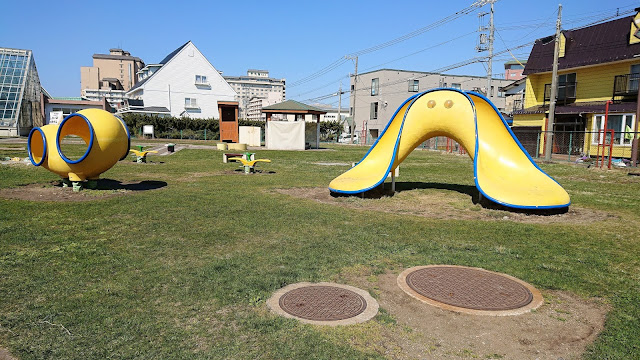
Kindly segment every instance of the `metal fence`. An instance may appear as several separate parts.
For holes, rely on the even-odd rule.
[[[555,131],[553,134],[552,156],[554,160],[579,161],[580,159],[585,160],[599,156],[611,157],[616,159],[620,159],[624,162],[632,157],[632,142],[634,138],[640,136],[639,132],[618,132],[608,131],[605,136],[604,132],[581,131]],[[544,157],[544,140],[546,136],[546,131],[525,131],[517,131],[516,136],[529,155],[534,158]]]
[[[640,138],[640,132],[614,132],[610,130],[606,135],[606,140],[602,146],[605,135],[601,132],[579,131],[555,131],[553,135],[552,160],[557,161],[580,162],[588,162],[603,154],[607,161],[610,156],[613,162],[621,162],[628,165],[632,154],[632,142],[635,136]],[[521,130],[514,133],[522,146],[533,159],[544,158],[544,143],[546,132],[538,130]],[[435,150],[456,153],[465,154],[466,150],[458,143],[444,136],[437,136],[424,142],[417,148],[428,150]],[[365,145],[372,145],[376,139],[368,136]]]

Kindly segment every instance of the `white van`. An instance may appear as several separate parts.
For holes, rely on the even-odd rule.
[[[338,143],[349,143],[351,139],[351,134],[349,133],[342,133],[339,137],[338,139]],[[359,137],[357,133],[354,134],[354,139],[353,143],[358,143],[359,141]]]

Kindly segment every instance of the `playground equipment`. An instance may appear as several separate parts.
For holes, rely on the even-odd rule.
[[[243,152],[245,153],[223,153],[223,163],[228,163],[231,158],[234,158],[241,157],[246,160],[255,160],[255,153],[247,152]]]
[[[268,159],[255,159],[255,154],[247,152],[240,157],[234,157],[228,158],[228,161],[236,161],[241,162],[245,174],[255,173],[255,167],[258,162],[264,162],[269,163],[272,161]]]
[[[481,195],[498,204],[513,208],[528,209],[542,209],[565,208],[570,205],[569,195],[556,181],[541,170],[526,152],[495,107],[487,98],[480,94],[452,89],[433,89],[411,97],[402,104],[392,117],[380,136],[364,157],[357,165],[333,180],[329,185],[330,191],[335,193],[356,194],[370,190],[383,183],[390,171],[394,169],[421,143],[434,136],[448,136],[465,148],[474,165],[474,181]]]
[[[137,163],[146,163],[146,158],[147,154],[152,153],[157,153],[157,151],[141,151],[130,149],[132,150],[128,150],[134,154],[135,154]]]
[[[129,130],[123,120],[106,111],[99,109],[85,109],[67,116],[59,125],[50,124],[32,129],[28,137],[28,154],[33,166],[43,166],[48,170],[59,175],[67,186],[72,182],[74,191],[79,191],[82,187],[82,183],[88,180],[87,187],[96,188],[99,175],[109,169],[117,162],[126,158],[129,152],[130,142]],[[60,146],[62,139],[71,134],[80,137],[87,146],[85,153],[78,159],[73,160],[66,156]]]

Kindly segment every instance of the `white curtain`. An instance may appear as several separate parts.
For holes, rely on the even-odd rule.
[[[274,150],[305,150],[305,122],[303,121],[296,122],[280,121],[268,121],[266,125],[266,148]]]

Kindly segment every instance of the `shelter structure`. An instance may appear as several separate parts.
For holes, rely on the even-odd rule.
[[[305,128],[305,125],[307,116],[311,117],[311,121],[315,116],[315,142],[308,141],[309,145],[319,149],[320,129],[320,117],[328,112],[327,111],[292,100],[288,100],[283,102],[265,107],[262,108],[262,112],[266,115],[267,144],[275,145],[275,139],[272,137],[276,136],[277,129],[273,128],[270,129],[272,123],[277,123],[271,119],[274,114],[279,114],[284,116],[285,120],[284,122],[301,122],[300,127]],[[287,138],[286,134],[280,133],[282,135],[281,140],[292,140]],[[268,139],[271,135],[272,139]],[[306,128],[304,133],[307,133]],[[304,141],[305,145],[308,142]],[[283,121],[278,121],[279,123]]]

